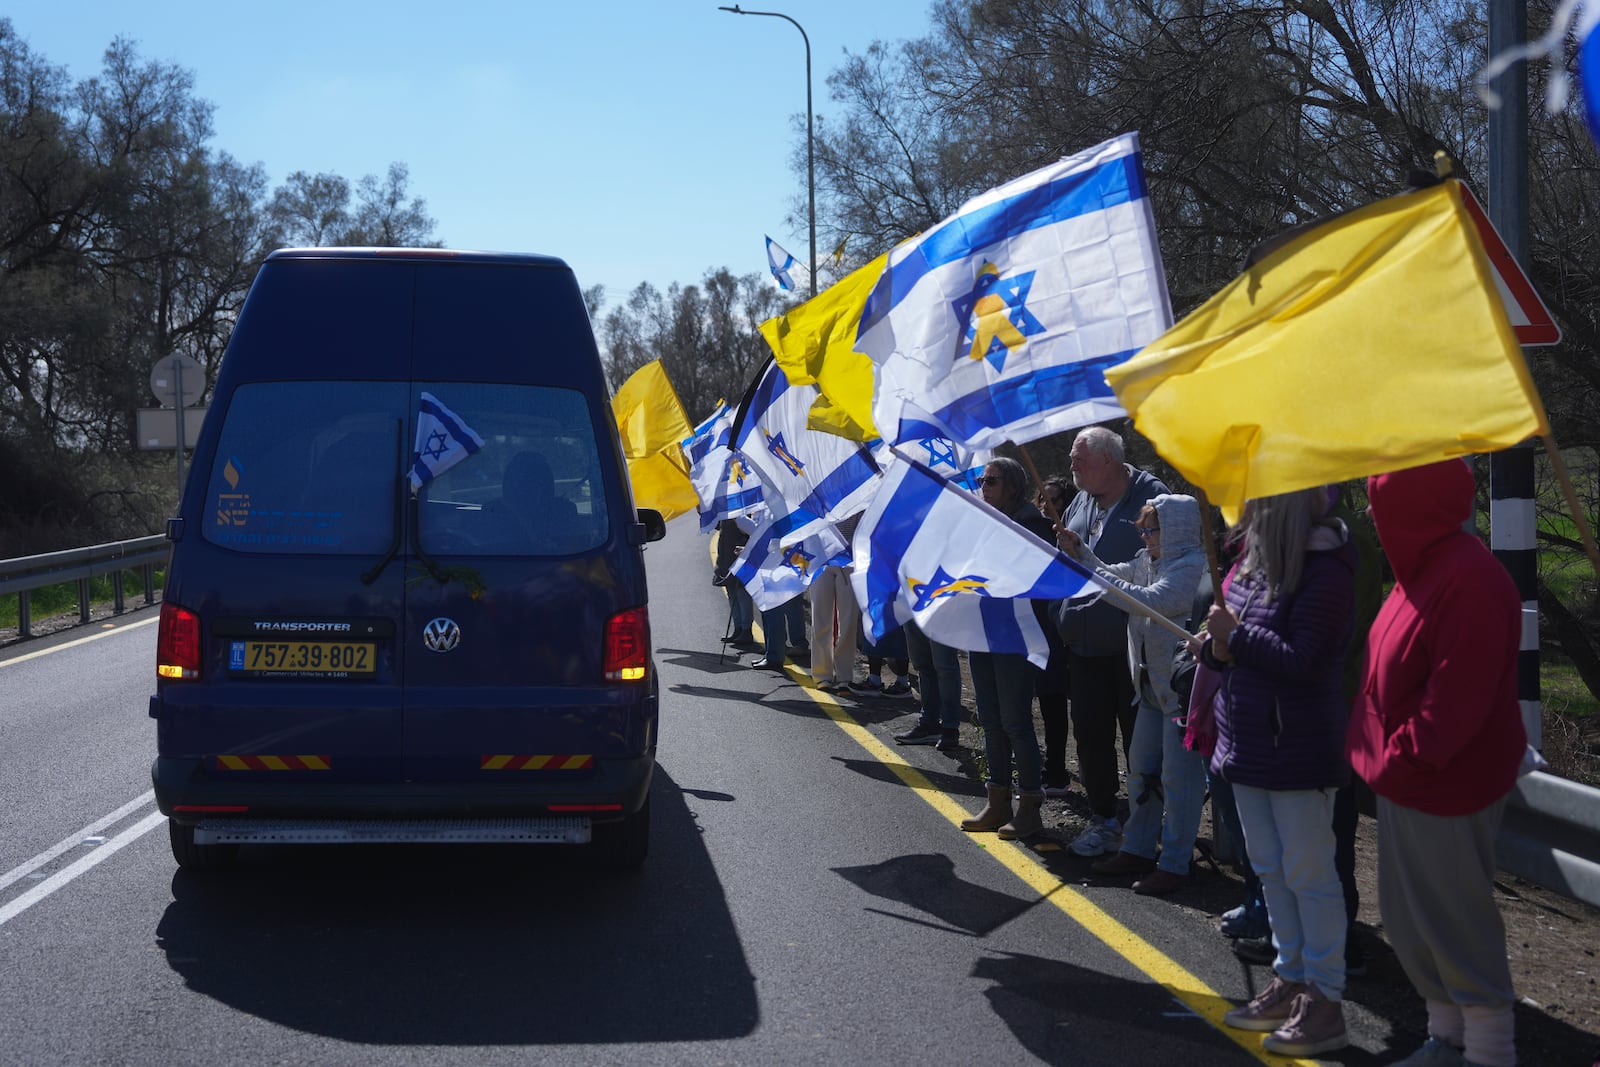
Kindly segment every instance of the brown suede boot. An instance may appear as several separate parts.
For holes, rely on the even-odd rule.
[[[997,830],[1012,819],[1011,793],[1009,788],[987,784],[987,805],[974,817],[962,820],[960,825],[962,830],[970,832],[984,832]]]
[[[1044,830],[1039,810],[1044,799],[1042,795],[1021,794],[1018,798],[1016,814],[1007,824],[999,827],[997,834],[1002,840],[1016,840],[1025,839]]]

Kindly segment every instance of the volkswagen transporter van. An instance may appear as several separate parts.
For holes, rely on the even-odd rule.
[[[634,507],[597,349],[575,277],[561,260],[537,256],[419,250],[296,249],[273,252],[255,279],[223,360],[171,537],[174,546],[159,620],[154,788],[180,866],[226,863],[244,842],[501,842],[591,844],[609,860],[631,866],[645,859],[658,710],[641,546],[665,534],[660,513]]]

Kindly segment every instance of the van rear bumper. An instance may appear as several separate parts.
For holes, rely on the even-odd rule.
[[[181,825],[192,825],[221,813],[237,818],[305,819],[370,819],[381,818],[434,819],[539,816],[580,814],[596,823],[617,821],[640,811],[647,798],[655,765],[653,750],[638,758],[597,760],[593,771],[574,781],[536,781],[331,783],[296,781],[221,780],[204,772],[202,759],[158,757],[152,765],[152,777],[158,809]],[[615,810],[591,810],[613,806]]]

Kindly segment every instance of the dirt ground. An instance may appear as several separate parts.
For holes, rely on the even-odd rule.
[[[1508,956],[1518,996],[1517,1041],[1520,1063],[1537,1067],[1600,1067],[1600,910],[1503,873],[1494,883],[1506,929]],[[1359,922],[1368,961],[1368,974],[1349,980],[1346,997],[1390,1021],[1395,1030],[1392,1048],[1407,1051],[1425,1039],[1425,1010],[1388,945],[1377,907],[1377,821],[1363,814],[1358,828],[1356,873],[1360,894]],[[1077,881],[1094,880],[1087,861],[1075,856],[1065,846],[1086,826],[1089,813],[1070,744],[1067,763],[1074,777],[1069,797],[1045,802],[1046,837],[1032,846],[1046,865]],[[1190,885],[1170,897],[1173,903],[1216,919],[1243,900],[1243,879],[1230,867],[1211,858],[1210,808],[1208,803]],[[969,752],[981,752],[981,731],[969,724],[963,727],[963,741]],[[965,758],[961,767],[976,778],[979,772],[975,759]],[[1217,951],[1230,952],[1230,942],[1219,933]],[[964,694],[967,707],[973,706],[970,688]],[[1044,737],[1036,712],[1036,731]]]

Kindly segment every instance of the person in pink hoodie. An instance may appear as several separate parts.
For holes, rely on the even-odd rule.
[[[1380,910],[1386,933],[1411,983],[1427,1002],[1429,1039],[1401,1065],[1514,1065],[1513,990],[1502,919],[1493,894],[1495,836],[1527,746],[1516,690],[1521,624],[1519,596],[1506,570],[1463,524],[1472,514],[1475,486],[1471,469],[1458,459],[1369,478],[1370,512],[1397,581],[1368,633],[1364,678],[1348,725],[1347,750],[1352,766],[1378,796]]]

